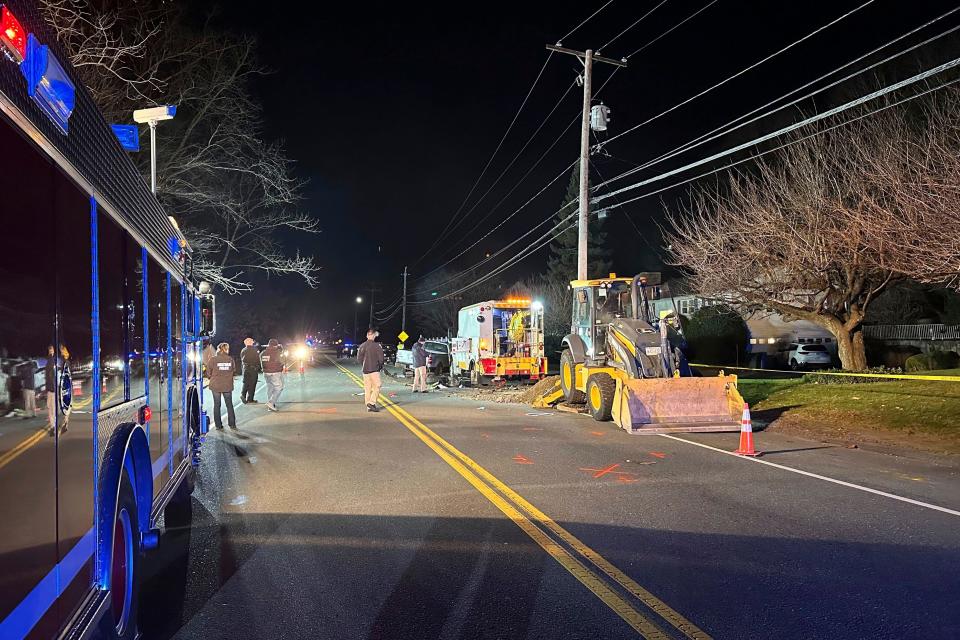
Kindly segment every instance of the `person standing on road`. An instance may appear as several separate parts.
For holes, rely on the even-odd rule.
[[[414,372],[413,393],[427,393],[426,383],[427,375],[427,353],[425,347],[425,339],[421,336],[417,342],[413,345],[412,349]]]
[[[225,401],[228,415],[228,424],[231,429],[236,429],[236,421],[232,398],[234,383],[235,364],[233,359],[229,354],[229,343],[223,342],[218,345],[216,355],[209,360],[207,365],[209,373],[209,387],[213,397],[214,405],[214,421],[217,429],[222,431],[221,412],[221,401]]]
[[[364,401],[368,412],[376,412],[380,410],[377,403],[381,386],[381,373],[385,360],[382,346],[376,342],[377,331],[371,329],[366,333],[367,339],[358,349],[357,358],[362,368],[362,374],[364,385]]]
[[[242,367],[243,380],[241,394],[241,400],[244,404],[251,403],[259,403],[255,399],[255,395],[259,374],[262,368],[259,351],[256,348],[254,339],[249,337],[244,340],[244,347],[241,351],[240,356]]]
[[[284,366],[283,349],[277,339],[271,338],[268,343],[268,347],[260,354],[261,366],[266,381],[268,397],[266,406],[269,411],[279,411],[277,403],[284,386],[283,374]]]
[[[19,371],[24,408],[24,418],[32,418],[36,416],[36,378],[37,366],[35,361],[31,359],[20,365]]]

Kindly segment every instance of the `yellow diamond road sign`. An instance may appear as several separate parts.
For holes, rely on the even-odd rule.
[[[405,331],[401,331],[398,337],[401,343],[402,342],[406,342],[409,337],[409,336]]]

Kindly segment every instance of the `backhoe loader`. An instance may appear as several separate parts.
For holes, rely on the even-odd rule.
[[[662,312],[660,317],[653,317],[650,300],[659,297],[659,288],[648,285],[644,274],[630,278],[611,275],[606,279],[572,281],[573,305],[571,334],[564,337],[561,361],[560,384],[567,404],[585,404],[596,421],[612,420],[629,433],[651,433],[730,431],[739,430],[743,400],[737,391],[737,376],[698,377],[693,375],[685,357],[682,332],[677,311]]]

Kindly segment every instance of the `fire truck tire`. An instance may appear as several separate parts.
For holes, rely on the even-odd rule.
[[[110,592],[107,611],[101,620],[97,631],[100,640],[133,640],[138,637],[138,612],[142,559],[137,504],[135,494],[127,473],[122,471],[114,519],[112,551],[110,561]]]
[[[566,403],[581,404],[585,402],[586,397],[583,392],[576,389],[575,363],[572,355],[569,349],[565,349],[562,353],[560,367],[560,380]]]
[[[594,420],[603,422],[610,420],[616,388],[616,382],[609,374],[600,372],[590,376],[586,385],[587,407]]]

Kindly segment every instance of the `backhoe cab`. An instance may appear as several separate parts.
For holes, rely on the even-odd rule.
[[[658,316],[652,312],[650,301],[659,298],[659,287],[648,283],[646,274],[628,278],[612,275],[606,279],[571,281],[573,293],[572,331],[563,341],[560,382],[566,402],[576,404],[586,403],[590,414],[598,421],[611,420],[630,433],[655,433],[697,431],[725,431],[738,429],[743,401],[736,388],[736,376],[721,376],[713,378],[692,377],[684,352],[685,345],[676,311],[665,312]]]

